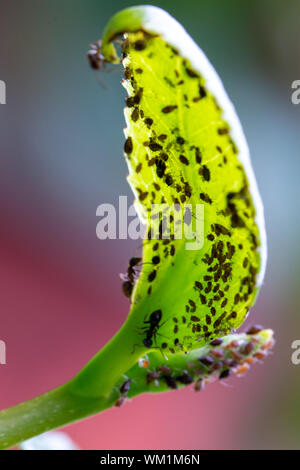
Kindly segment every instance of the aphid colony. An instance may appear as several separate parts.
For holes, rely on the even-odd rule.
[[[159,383],[162,379],[170,389],[175,389],[183,385],[188,385],[194,383],[194,391],[200,391],[204,388],[205,384],[216,378],[222,380],[227,378],[234,374],[239,377],[249,370],[250,366],[255,362],[264,359],[274,344],[273,338],[267,342],[262,344],[258,334],[262,329],[259,325],[255,325],[247,331],[247,337],[237,340],[234,339],[228,343],[220,338],[211,341],[209,344],[210,349],[206,355],[198,357],[196,361],[188,363],[185,371],[178,372],[166,366],[161,366],[156,370],[147,373],[147,384],[154,383],[155,386],[159,386]]]
[[[124,150],[130,170],[129,181],[133,186],[141,209],[150,213],[153,204],[166,204],[182,207],[186,204],[203,204],[205,208],[204,248],[189,253],[187,270],[176,264],[176,255],[182,248],[184,241],[174,238],[175,228],[171,226],[169,239],[163,239],[163,218],[151,221],[157,229],[154,239],[149,226],[148,237],[144,242],[143,265],[140,277],[137,267],[142,265],[140,258],[131,258],[122,286],[125,295],[131,299],[134,286],[139,276],[140,295],[154,295],[162,268],[169,267],[169,279],[184,278],[186,298],[179,292],[164,292],[164,296],[172,298],[172,304],[164,321],[173,321],[173,336],[166,341],[157,335],[161,323],[153,317],[143,326],[145,333],[144,342],[172,352],[189,349],[196,342],[208,342],[214,338],[228,333],[241,324],[254,300],[256,292],[256,280],[260,262],[258,230],[254,220],[255,212],[245,173],[238,159],[238,150],[231,138],[229,126],[222,118],[222,111],[212,94],[207,90],[203,79],[178,52],[158,38],[140,32],[129,34],[123,46],[123,61],[125,68],[125,86],[128,92],[125,112],[128,125]],[[101,47],[96,45],[91,48],[89,60],[94,69],[101,65]],[[163,59],[159,79],[150,72],[156,70],[158,49]],[[183,224],[190,225],[195,215],[193,208],[189,217],[184,217]],[[185,127],[181,122],[178,98],[185,114]],[[211,116],[211,123],[205,121],[207,113]],[[157,264],[153,261],[156,257],[161,261]],[[163,100],[159,99],[161,95],[168,97]]]
[[[255,362],[263,360],[268,355],[274,344],[273,338],[265,340],[259,335],[263,328],[259,325],[255,325],[248,329],[246,334],[233,337],[231,341],[226,338],[219,338],[211,341],[208,345],[206,354],[201,355],[192,361],[186,363],[186,367],[181,369],[170,365],[170,361],[155,367],[151,366],[151,361],[147,358],[138,364],[145,370],[145,383],[149,386],[151,391],[158,389],[164,385],[171,389],[176,389],[182,386],[193,384],[195,391],[202,391],[205,385],[215,379],[223,380],[228,378],[233,375],[240,377],[244,375]],[[131,384],[135,379],[126,379],[122,384],[120,388],[120,396],[116,402],[116,406],[120,406],[126,401]]]

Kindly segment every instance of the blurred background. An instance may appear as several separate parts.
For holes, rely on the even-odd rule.
[[[130,305],[121,292],[120,272],[124,272],[139,243],[128,240],[99,241],[96,237],[96,207],[102,203],[117,203],[119,195],[128,195],[130,201],[134,198],[125,178],[127,170],[123,156],[123,112],[125,92],[120,85],[121,72],[100,75],[107,88],[102,88],[95,73],[89,68],[85,55],[89,43],[98,39],[109,17],[119,9],[131,5],[128,1],[72,0],[11,0],[1,3],[0,30],[0,79],[7,83],[7,105],[0,105],[0,338],[7,344],[7,365],[0,365],[0,408],[11,406],[57,386],[73,376],[110,338],[125,320]],[[251,151],[253,164],[264,203],[268,236],[269,258],[265,284],[244,328],[256,322],[275,330],[277,342],[273,355],[261,366],[257,365],[243,378],[230,380],[226,386],[216,382],[198,395],[190,389],[153,396],[140,396],[126,405],[64,428],[81,449],[287,449],[300,447],[300,367],[291,363],[291,342],[300,338],[299,303],[299,205],[300,107],[291,103],[291,83],[300,77],[300,0],[294,0],[221,0],[164,0],[151,3],[167,10],[180,21],[205,52],[218,71],[242,121]]]

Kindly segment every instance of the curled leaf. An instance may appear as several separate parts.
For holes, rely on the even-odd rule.
[[[231,332],[241,325],[254,302],[264,275],[266,259],[266,243],[262,204],[251,165],[247,144],[238,118],[217,74],[203,53],[177,21],[161,9],[151,6],[131,7],[115,15],[108,24],[102,40],[101,55],[103,61],[115,63],[119,61],[112,41],[123,34],[122,59],[125,70],[124,85],[128,93],[125,111],[126,126],[124,150],[129,169],[128,180],[135,194],[138,212],[147,225],[146,236],[143,245],[142,271],[131,294],[131,315],[135,316],[139,334],[138,344],[148,348],[159,348],[166,354],[190,350]]]
[[[147,223],[147,237],[143,245],[143,259],[130,259],[124,292],[131,297],[131,310],[126,322],[114,337],[71,381],[45,394],[6,410],[0,411],[0,448],[4,449],[37,435],[116,405],[120,406],[129,398],[144,392],[160,392],[192,384],[198,392],[212,378],[226,379],[233,373],[241,376],[252,362],[263,359],[273,344],[273,331],[254,327],[245,334],[223,336],[240,326],[253,303],[264,276],[266,260],[266,243],[262,205],[251,166],[247,145],[240,123],[217,75],[205,56],[179,23],[162,10],[152,6],[131,7],[117,14],[109,21],[102,40],[92,45],[88,57],[91,67],[98,69],[107,62],[119,63],[113,42],[120,35],[124,36],[122,48],[125,77],[124,85],[128,92],[125,115],[127,125],[124,149],[129,169],[129,182],[135,194],[140,215]],[[142,265],[142,272],[136,283],[136,267]]]

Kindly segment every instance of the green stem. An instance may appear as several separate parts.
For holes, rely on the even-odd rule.
[[[79,395],[93,397],[106,396],[110,394],[117,381],[121,378],[123,374],[130,369],[147,350],[147,349],[137,344],[141,342],[140,337],[136,337],[136,345],[134,343],[135,336],[133,332],[136,327],[136,321],[132,312],[125,323],[114,337],[101,349],[70,383],[70,390]]]
[[[114,386],[121,379],[123,374],[131,368],[142,354],[147,350],[141,347],[134,347],[134,339],[131,316],[127,321],[112,339],[79,373],[76,377],[62,386],[33,399],[5,410],[0,411],[0,448],[5,449],[36,435],[62,426],[99,412],[112,406],[119,395],[118,389],[114,390]]]
[[[92,398],[80,397],[70,392],[68,384],[66,384],[40,396],[11,408],[0,411],[0,449],[6,449],[15,445],[25,440],[42,433],[62,426],[101,411],[111,406],[113,402],[113,398],[108,399],[100,398]]]
[[[136,362],[130,369],[122,370],[137,358],[137,353],[128,355],[123,358],[124,349],[128,343],[126,339],[128,332],[126,328],[122,328],[120,336],[121,348],[115,338],[89,363],[77,377],[64,385],[24,403],[0,412],[0,449],[8,448],[34,436],[100,412],[117,404],[117,400],[120,396],[130,399],[142,393],[158,393],[170,390],[170,385],[166,380],[166,376],[176,381],[178,387],[185,386],[188,382],[181,380],[179,376],[192,378],[194,382],[208,377],[217,376],[229,368],[237,365],[228,363],[239,354],[241,366],[251,356],[254,362],[258,351],[264,356],[273,343],[273,332],[269,330],[261,330],[257,334],[251,333],[233,334],[222,338],[220,344],[213,345],[209,344],[185,354],[178,353],[171,356],[167,359],[162,357],[161,352],[155,350],[148,354],[148,363],[146,368],[142,367]],[[121,393],[120,388],[124,381],[124,371],[127,378],[131,380],[129,391]],[[118,357],[118,372],[114,369],[105,367],[102,361],[115,361]],[[199,363],[199,358],[211,356],[213,362],[207,365]],[[212,348],[216,351],[220,348],[221,356],[211,354]],[[113,379],[108,379],[107,372],[108,368]],[[105,384],[105,389],[99,389],[99,384]],[[111,386],[110,393],[103,392]],[[100,374],[101,370],[105,371],[104,377]],[[155,378],[150,376],[155,373]]]

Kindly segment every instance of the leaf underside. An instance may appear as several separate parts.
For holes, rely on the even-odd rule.
[[[164,239],[162,218],[151,219],[152,239],[149,230],[143,245],[143,267],[132,296],[132,310],[140,309],[150,317],[151,312],[158,310],[162,311],[162,319],[153,337],[153,346],[163,349],[165,354],[188,350],[203,344],[212,339],[228,333],[240,326],[254,301],[257,292],[256,279],[260,264],[258,227],[255,222],[255,211],[244,169],[238,158],[238,150],[230,135],[230,128],[222,117],[222,111],[211,92],[206,89],[204,78],[194,71],[187,60],[181,56],[159,36],[152,36],[143,32],[127,33],[123,48],[123,64],[125,68],[125,79],[123,83],[129,95],[126,102],[125,115],[127,126],[126,130],[125,155],[129,168],[128,180],[137,198],[136,202],[141,216],[146,220],[153,204],[181,205],[183,211],[184,204],[191,204],[191,217],[183,217],[183,229],[192,230],[197,222],[196,204],[204,204],[204,242],[201,250],[186,250],[186,238],[176,239],[176,226],[171,224],[170,239]],[[146,330],[145,319],[141,318],[141,339]]]

